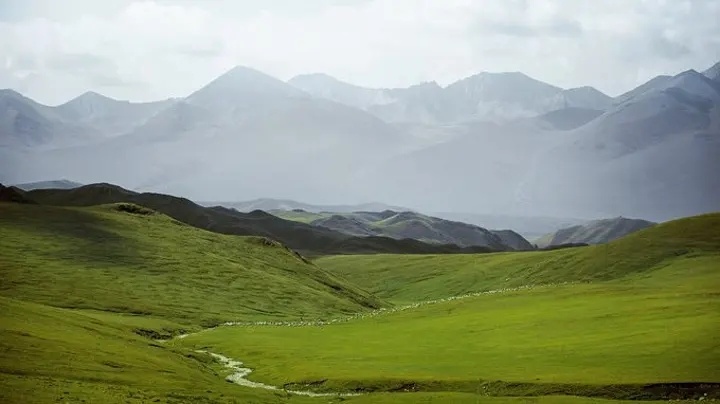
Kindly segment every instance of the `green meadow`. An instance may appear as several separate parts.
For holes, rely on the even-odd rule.
[[[277,385],[293,384],[318,386],[333,391],[390,390],[403,385],[429,391],[467,391],[493,389],[490,393],[534,394],[545,391],[569,394],[614,388],[618,397],[633,397],[639,390],[624,385],[691,381],[714,382],[720,374],[720,285],[715,258],[683,258],[662,269],[653,277],[636,276],[632,279],[596,284],[569,285],[495,294],[427,305],[418,308],[346,323],[314,327],[226,327],[185,338],[181,343],[244,359],[249,367],[257,369],[251,379]],[[683,272],[688,275],[683,281],[676,280]],[[505,385],[492,385],[497,381],[509,382]]]
[[[687,397],[717,397],[720,380],[720,214],[699,216],[663,224],[602,246],[521,253],[422,256],[386,255],[326,257],[310,262],[281,245],[265,238],[221,235],[189,226],[146,208],[125,204],[74,208],[0,203],[0,403],[144,403],[161,402],[184,403],[557,403],[578,404],[678,398],[676,383],[696,383]],[[294,390],[364,393],[353,397],[308,397],[236,385],[224,380],[231,371],[199,349],[238,359],[253,370],[248,379]],[[213,326],[229,321],[291,321],[346,318],[357,314],[353,320],[320,326]],[[471,293],[530,285],[534,288],[488,294],[394,310],[404,305]]]

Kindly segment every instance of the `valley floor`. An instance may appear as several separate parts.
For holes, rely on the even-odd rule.
[[[545,252],[442,256],[332,256],[309,264],[282,247],[257,238],[224,236],[185,226],[159,214],[133,214],[112,205],[81,209],[0,204],[0,391],[0,402],[15,403],[328,403],[605,403],[631,400],[720,399],[720,215],[707,215],[658,226],[604,246]],[[228,357],[253,370],[244,379],[280,388],[275,390],[225,381],[239,370],[228,369],[217,355]],[[330,393],[322,398],[293,394],[287,390]],[[227,321],[246,325],[217,326]],[[341,396],[334,393],[360,393],[356,396]]]

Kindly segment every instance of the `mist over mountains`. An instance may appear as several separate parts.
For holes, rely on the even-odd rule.
[[[202,201],[237,201],[261,198],[286,198],[318,204],[352,204],[375,201],[432,212],[463,212],[591,218],[625,215],[658,221],[720,209],[720,122],[720,72],[719,63],[702,73],[692,70],[673,76],[659,76],[614,99],[589,86],[565,90],[518,73],[480,73],[443,87],[433,82],[397,89],[367,89],[320,74],[302,75],[285,82],[248,67],[236,67],[184,98],[147,103],[130,103],[89,92],[57,107],[44,106],[12,90],[0,90],[0,182],[21,183],[66,178],[85,183],[110,182],[141,191],[171,193]]]

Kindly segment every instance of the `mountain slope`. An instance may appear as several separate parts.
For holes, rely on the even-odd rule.
[[[87,92],[55,108],[56,112],[67,121],[90,126],[91,128],[107,137],[123,134],[142,124],[153,115],[172,104],[175,100],[170,100],[142,103],[133,103],[126,101],[119,101],[94,92]]]
[[[543,236],[536,244],[540,247],[575,243],[598,244],[606,243],[625,236],[629,234],[655,225],[656,223],[638,219],[631,219],[619,217],[617,218],[597,220],[585,224],[562,229],[559,230],[554,233]]]
[[[505,121],[518,118],[530,117],[558,109],[569,108],[606,109],[611,103],[611,98],[590,86],[565,90],[536,80],[518,72],[506,73],[482,73],[457,81],[444,88],[433,82],[423,83],[406,88],[384,89],[365,88],[346,83],[324,74],[317,74],[297,76],[288,82],[294,86],[316,97],[324,98],[369,111],[387,122],[418,123],[431,124],[478,120],[488,120]]]
[[[714,65],[702,73],[707,77],[711,79],[711,80],[720,81],[720,62],[719,62]]]
[[[440,144],[400,155],[353,179],[356,186],[375,198],[427,211],[494,212],[506,214],[587,218],[626,216],[661,221],[714,210],[720,205],[720,177],[709,174],[720,170],[720,85],[695,71],[688,71],[643,91],[597,116],[589,115],[589,119],[558,119],[560,125],[567,123],[569,130],[558,130],[545,120],[536,118],[497,125],[482,124],[472,125],[469,133]]]
[[[619,104],[644,93],[651,90],[661,87],[665,85],[671,80],[673,76],[665,75],[661,75],[655,77],[639,86],[615,98],[615,104]]]
[[[607,216],[620,214],[662,220],[715,210],[720,203],[720,178],[706,174],[720,170],[720,95],[720,85],[695,71],[686,71],[617,105],[589,123],[576,129],[564,140],[537,154],[519,190],[534,206],[557,207],[554,211],[569,214],[579,213],[582,206],[583,216]]]
[[[91,140],[91,133],[90,129],[79,124],[66,122],[59,116],[53,108],[42,105],[12,90],[0,90],[0,146],[14,148],[40,147],[48,144],[65,145]]]
[[[171,104],[172,100],[149,103],[133,103],[114,100],[96,93],[88,92],[66,103],[56,107],[42,105],[12,90],[0,90],[0,146],[15,148],[52,148],[74,146],[100,141],[105,138],[122,134],[141,124],[151,116]]]
[[[373,106],[387,104],[396,101],[393,97],[384,90],[380,89],[371,89],[358,86],[343,82],[325,74],[318,73],[312,74],[298,75],[289,80],[288,83],[301,90],[316,97],[323,98],[347,105],[362,109],[367,109]]]
[[[237,67],[187,97],[167,107],[127,134],[86,146],[29,155],[7,170],[14,182],[28,182],[55,172],[84,183],[105,182],[118,183],[134,189],[180,194],[200,200],[211,194],[215,200],[238,200],[256,197],[271,197],[280,193],[297,199],[315,199],[318,194],[333,186],[337,186],[336,199],[354,200],[354,189],[342,186],[349,174],[390,156],[408,145],[407,139],[395,128],[366,112],[327,100],[315,98],[281,81],[248,68]],[[243,187],[227,186],[227,177]]]

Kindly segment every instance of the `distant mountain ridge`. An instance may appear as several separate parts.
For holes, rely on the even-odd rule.
[[[12,90],[0,90],[0,146],[27,147],[37,147],[41,146],[62,147],[94,142],[126,132],[139,125],[153,115],[174,102],[172,99],[147,103],[135,103],[120,101],[92,92],[88,92],[61,105],[53,107],[40,104]]]
[[[393,211],[409,211],[412,209],[389,205],[378,202],[373,202],[349,205],[322,205],[305,203],[287,199],[262,198],[249,201],[233,202],[199,202],[204,206],[213,206],[218,205],[235,209],[241,212],[249,212],[254,210],[275,211],[287,211],[299,209],[304,211],[316,213],[327,212],[339,212],[376,211],[392,210]]]
[[[586,224],[565,228],[544,236],[535,242],[540,247],[556,246],[566,244],[584,243],[589,244],[603,244],[625,236],[634,232],[656,225],[656,223],[639,219],[632,219],[620,217],[616,218],[606,219],[592,221]]]
[[[399,239],[412,239],[435,244],[452,244],[465,247],[476,246],[481,246],[499,250],[530,250],[534,247],[519,234],[511,230],[503,230],[499,231],[489,230],[476,225],[433,217],[414,212],[385,210],[377,212],[366,211],[346,212],[322,212],[314,213],[296,209],[291,211],[281,210],[270,211],[273,215],[290,220],[294,220],[356,236],[381,236]]]
[[[64,179],[59,180],[41,181],[36,182],[19,184],[15,184],[14,186],[25,191],[29,191],[37,189],[70,189],[77,188],[84,185],[83,184],[76,182]]]
[[[402,122],[443,123],[477,120],[504,120],[536,116],[558,109],[569,108],[605,109],[611,105],[612,98],[591,87],[564,89],[541,82],[518,72],[505,73],[480,73],[453,83],[444,88],[435,82],[423,83],[406,88],[386,89],[375,89],[365,88],[346,83],[324,74],[299,75],[289,80],[290,84],[314,96],[328,99],[368,111],[389,122]]]

